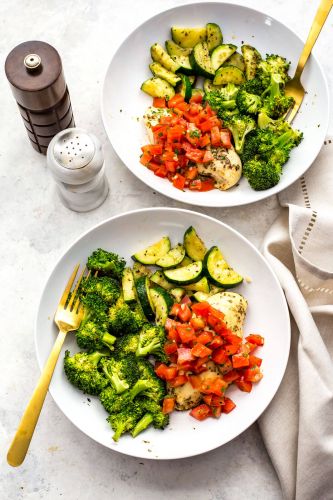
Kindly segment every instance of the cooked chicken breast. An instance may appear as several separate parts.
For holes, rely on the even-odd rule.
[[[233,292],[220,292],[208,298],[207,301],[215,308],[223,312],[225,316],[224,320],[228,328],[232,330],[235,334],[241,337],[243,336],[243,324],[245,319],[247,308],[247,302],[245,298],[241,295],[237,293]]]
[[[167,108],[159,108],[151,106],[147,110],[144,116],[143,115],[144,122],[147,132],[148,137],[151,144],[154,144],[154,139],[153,134],[151,128],[159,123],[161,116],[167,116],[171,114],[169,109]]]
[[[215,187],[221,190],[227,190],[236,184],[240,179],[242,172],[242,164],[240,158],[234,149],[235,148],[226,149],[222,147],[210,149],[213,156],[214,160],[209,163],[204,164],[200,163],[197,164],[198,168],[200,174],[211,176],[215,181]]]

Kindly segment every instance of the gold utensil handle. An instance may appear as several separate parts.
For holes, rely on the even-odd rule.
[[[331,9],[333,5],[333,0],[322,0],[317,11],[313,22],[307,39],[303,48],[296,70],[295,77],[300,77],[309,56],[315,43],[322,28]]]
[[[10,465],[15,467],[21,465],[25,458],[27,452],[47,393],[52,377],[58,358],[66,336],[66,332],[59,331],[57,338],[39,379],[36,387],[23,415],[13,440],[8,451],[7,460]]]

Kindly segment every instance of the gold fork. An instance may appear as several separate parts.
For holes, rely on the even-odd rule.
[[[308,36],[300,57],[298,63],[294,77],[287,83],[285,89],[286,95],[291,96],[295,99],[295,103],[286,117],[286,122],[291,123],[296,115],[304,98],[305,92],[300,80],[303,70],[314,45],[322,28],[331,9],[333,4],[333,0],[322,0],[317,11]]]
[[[59,329],[59,333],[36,386],[32,396],[26,408],[7,454],[7,461],[12,466],[17,466],[21,465],[25,458],[50,384],[55,367],[67,333],[78,329],[80,325],[83,315],[83,307],[80,306],[80,302],[77,294],[80,283],[85,273],[86,269],[82,271],[72,293],[71,292],[80,265],[76,265],[71,275],[59,302],[55,315],[54,320]]]

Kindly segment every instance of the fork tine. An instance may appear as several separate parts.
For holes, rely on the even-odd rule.
[[[73,292],[70,300],[67,307],[70,311],[72,308],[72,306],[74,302],[74,300],[76,296],[77,291],[79,287],[83,277],[84,277],[84,273],[86,272],[86,268],[85,266],[76,284],[75,288]],[[77,300],[79,300],[78,298]]]
[[[302,103],[295,103],[294,107],[291,110],[286,119],[287,123],[291,124],[297,113],[300,107],[300,104]]]
[[[64,307],[68,298],[68,295],[70,291],[78,271],[80,264],[77,264],[74,269],[71,276],[70,277],[62,296],[59,302],[58,306]]]

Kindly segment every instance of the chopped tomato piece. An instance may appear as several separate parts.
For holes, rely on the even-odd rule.
[[[197,357],[202,358],[209,356],[212,352],[212,350],[208,348],[204,345],[198,342],[192,349],[191,351],[193,355]]]
[[[165,178],[167,176],[167,172],[166,168],[162,167],[159,168],[155,171],[154,172],[155,175],[161,177],[161,178]]]
[[[216,394],[214,395],[219,396],[223,395],[228,386],[228,384],[220,377],[219,377],[212,383],[211,388],[211,393]]]
[[[222,406],[220,405],[216,406],[211,406],[212,417],[213,416],[215,418],[220,418],[222,411]]]
[[[169,340],[174,341],[177,343],[180,343],[180,337],[176,328],[177,327],[173,327],[169,329],[167,337]]]
[[[164,350],[167,355],[173,354],[173,353],[177,352],[177,348],[178,348],[177,344],[174,340],[173,342],[169,342],[164,345]]]
[[[214,158],[211,152],[212,151],[206,150],[203,157],[202,162],[203,163],[207,163],[211,162]]]
[[[213,335],[211,332],[207,331],[204,331],[198,335],[197,340],[199,342],[204,345],[208,344],[209,343],[213,340]],[[202,319],[200,318],[195,318],[197,320]],[[210,346],[210,350],[214,348]],[[192,322],[194,318],[191,320],[191,325],[192,323]]]
[[[204,192],[209,191],[215,188],[215,183],[214,179],[209,178],[209,179],[201,181],[200,187],[198,187],[197,191]],[[193,182],[195,182],[194,180]]]
[[[220,136],[223,148],[229,149],[232,147],[231,140],[231,134],[229,129],[222,129],[220,132]]]
[[[209,345],[210,348],[214,350],[220,347],[224,344],[223,340],[220,337],[216,336],[212,339],[212,340]]]
[[[228,360],[228,356],[226,352],[223,347],[219,347],[213,351],[212,358],[214,362],[218,364],[222,364],[226,362]]]
[[[222,407],[222,413],[230,413],[236,406],[236,405],[230,398],[226,397],[224,399],[224,403]]]
[[[170,367],[166,366],[163,362],[155,368],[155,372],[158,377],[164,380],[171,380],[176,377],[178,371],[176,367]]]
[[[169,381],[169,385],[174,388],[183,385],[188,381],[188,377],[185,375],[177,375],[174,379],[170,380]]]
[[[181,111],[181,112],[188,111],[190,107],[188,103],[184,102],[179,102],[181,103],[178,103],[175,109],[176,112]]]
[[[203,329],[206,325],[206,324],[205,320],[201,317],[192,317],[190,321],[191,326],[193,327],[195,331],[198,331]]]
[[[213,147],[220,147],[221,145],[221,138],[220,131],[218,126],[213,126],[211,130],[211,143]]]
[[[181,340],[181,342],[185,344],[195,339],[195,334],[194,330],[190,325],[186,324],[178,324],[176,328]]]
[[[224,396],[218,395],[212,395],[211,400],[210,406],[215,407],[222,406],[220,405],[224,404]]]
[[[209,359],[209,357],[207,356],[202,358],[197,358],[195,362],[193,364],[193,369],[195,372],[196,373],[201,373],[207,370],[206,365],[206,364]]]
[[[228,344],[224,346],[224,348],[228,356],[232,355],[237,353],[238,349],[238,345],[234,344]]]
[[[148,144],[150,145],[142,146],[141,151],[142,149],[143,153],[147,153],[151,155],[161,155],[163,152],[163,148],[161,144]]]
[[[221,123],[219,119],[215,116],[211,116],[205,121],[199,124],[199,127],[203,133],[207,132],[212,130],[213,127],[217,127],[219,128],[221,127]]]
[[[204,155],[204,151],[203,151],[199,149],[193,149],[190,151],[186,152],[186,157],[192,161],[197,163],[202,161]]]
[[[147,152],[146,152],[142,154],[140,158],[140,163],[144,165],[145,166],[147,166],[152,159],[153,158],[152,155]]]
[[[186,179],[193,180],[198,176],[198,168],[193,166],[191,168],[190,166],[185,174]]]
[[[168,103],[168,107],[171,108],[175,107],[182,102],[184,102],[184,99],[182,95],[178,94],[177,94],[170,99],[169,99]]]
[[[212,394],[207,394],[203,396],[203,400],[207,405],[211,406],[211,404],[213,396]]]
[[[208,405],[206,404],[202,404],[194,408],[190,411],[190,415],[196,419],[200,421],[204,420],[211,415],[211,411]]]
[[[263,375],[258,366],[253,366],[244,370],[243,374],[245,382],[246,381],[252,382],[256,383],[260,381],[263,377]]]
[[[219,365],[219,369],[220,373],[224,375],[231,371],[233,367],[232,364],[232,363],[229,358],[224,362],[225,363]]]
[[[202,93],[195,93],[190,99],[190,103],[201,103],[203,99],[203,98],[201,94]]]
[[[173,185],[178,189],[183,190],[185,185],[185,181],[186,181],[185,177],[179,174],[176,174],[173,178]]]
[[[236,380],[237,380],[242,376],[236,370],[232,370],[227,373],[223,375],[223,380],[229,384],[230,384]]]
[[[188,377],[189,381],[194,389],[199,389],[200,391],[201,385],[201,378],[197,375],[191,375]]]
[[[178,318],[183,322],[188,322],[190,319],[192,315],[191,311],[188,305],[184,303],[183,302],[180,306],[178,313]]]
[[[187,348],[181,347],[177,349],[178,357],[178,364],[180,365],[190,361],[194,360],[195,358],[192,353],[190,348]]]
[[[183,136],[185,132],[183,128],[183,127],[178,126],[174,126],[174,127],[168,129],[167,134],[167,141],[170,142],[179,142]]]
[[[242,337],[239,336],[232,333],[232,332],[230,333],[226,333],[224,336],[225,341],[229,344],[235,345],[238,346],[242,343]]]
[[[182,298],[181,303],[181,304],[185,304],[189,306],[192,305],[192,302],[189,296],[187,295],[186,295]]]
[[[223,321],[225,316],[223,312],[211,306],[210,307],[210,314],[221,321]]]
[[[258,346],[263,346],[264,344],[264,339],[261,335],[255,334],[251,334],[245,338],[250,343],[254,344]]]
[[[166,414],[170,413],[174,410],[175,406],[175,398],[169,397],[165,397],[163,401],[162,413]]]
[[[249,357],[242,354],[236,354],[232,356],[232,362],[233,368],[240,368],[244,367],[249,366]]]
[[[249,366],[261,366],[262,362],[262,359],[251,354],[249,356]]]
[[[205,148],[209,143],[210,145],[210,136],[208,134],[204,134],[204,135],[200,137],[199,141],[199,145],[201,148]]]
[[[218,375],[216,375],[216,376],[206,380],[202,381],[201,385],[201,389],[200,389],[203,394],[214,394],[214,391],[212,390],[214,381],[218,378]]]
[[[154,97],[153,100],[153,106],[159,108],[164,108],[166,107],[166,103],[165,98]]]
[[[203,301],[203,302],[196,303],[192,305],[192,310],[196,315],[201,316],[205,318],[207,318],[209,312],[211,308],[210,304],[207,302]]]
[[[165,166],[167,171],[173,173],[175,173],[177,169],[178,163],[179,162],[173,161],[165,161]]]
[[[174,303],[169,313],[170,316],[178,316],[178,313],[180,309],[180,304],[178,303]],[[167,329],[167,326],[164,327]]]
[[[240,390],[244,392],[251,392],[252,388],[252,384],[250,381],[246,381],[243,379],[239,380],[236,380],[235,383]]]

